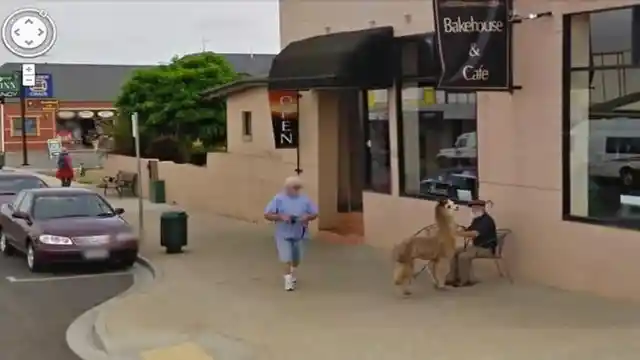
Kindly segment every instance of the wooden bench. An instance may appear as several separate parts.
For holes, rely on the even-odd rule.
[[[119,196],[119,198],[123,196],[124,191],[130,191],[133,196],[137,196],[137,183],[138,177],[137,173],[124,171],[118,171],[115,177],[111,176],[106,176],[102,178],[102,183],[98,187],[104,189],[104,194],[106,197],[108,189],[115,189]]]

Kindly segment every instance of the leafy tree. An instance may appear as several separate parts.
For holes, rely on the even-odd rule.
[[[234,81],[238,76],[224,57],[210,51],[173,58],[169,64],[136,71],[130,80],[125,83],[116,104],[121,114],[130,114],[138,111],[141,133],[148,136],[172,135],[187,142],[200,138],[207,146],[216,145],[225,141],[225,100],[218,100],[203,102],[200,95],[206,89]]]

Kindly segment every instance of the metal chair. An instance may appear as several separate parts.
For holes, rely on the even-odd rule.
[[[506,263],[503,256],[503,251],[507,236],[513,232],[509,229],[497,229],[497,244],[495,253],[492,257],[488,257],[478,258],[479,259],[489,259],[494,261],[497,270],[500,276],[506,278],[513,284],[513,280],[511,276]],[[471,240],[467,240],[465,243],[465,248],[468,246]]]
[[[434,275],[429,267],[432,261],[426,261],[425,265],[417,272],[413,274],[413,279],[415,279],[419,276],[426,270],[434,284],[437,284],[438,282]],[[421,229],[415,233],[411,237],[417,236],[424,231],[426,236],[432,236],[433,232],[437,231],[437,224],[431,224]],[[460,225],[456,225],[458,230],[463,231],[466,229],[465,227]]]

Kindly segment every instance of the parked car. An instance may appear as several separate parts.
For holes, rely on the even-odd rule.
[[[477,170],[474,168],[458,168],[445,170],[433,176],[421,181],[420,185],[421,193],[428,195],[443,196],[456,200],[468,200],[477,196]],[[467,195],[467,199],[461,197],[461,193]]]
[[[28,189],[46,188],[49,186],[38,177],[34,175],[15,172],[0,171],[0,204],[10,203],[20,191]]]
[[[23,190],[19,193],[12,203],[1,205],[0,210],[0,252],[7,256],[12,255],[16,250],[26,254],[27,264],[32,272],[42,271],[48,265],[57,263],[116,262],[125,267],[131,267],[137,259],[138,251],[138,239],[131,227],[121,216],[125,211],[120,208],[114,208],[100,195],[90,189],[78,188],[43,188]]]

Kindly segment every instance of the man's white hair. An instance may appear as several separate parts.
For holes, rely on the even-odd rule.
[[[301,178],[297,176],[289,176],[291,177],[287,177],[284,182],[284,186],[287,187],[303,186],[303,182]]]

